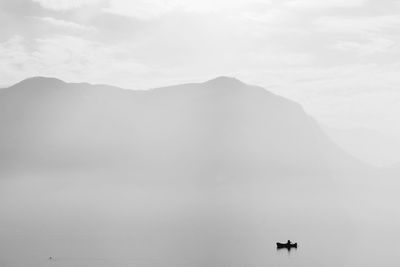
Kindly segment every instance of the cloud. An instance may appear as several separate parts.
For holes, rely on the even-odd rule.
[[[312,55],[303,53],[304,54],[298,53],[284,53],[286,52],[277,50],[272,53],[267,53],[251,52],[244,55],[241,61],[248,66],[254,70],[259,69],[269,69],[279,67],[290,68],[296,66],[306,66],[312,63],[313,59]]]
[[[177,11],[185,13],[211,13],[226,10],[224,11],[240,8],[250,3],[261,2],[254,0],[202,0],[203,1],[195,0],[108,0],[107,4],[103,11],[119,15],[137,18],[138,19],[154,19],[168,13]],[[269,1],[263,1],[267,3]]]
[[[170,12],[193,13],[213,13],[222,12],[226,13],[233,12],[238,12],[240,13],[255,5],[266,6],[272,3],[272,0],[108,0],[107,3],[103,9],[104,12],[140,19],[145,19],[145,20],[157,18]]]
[[[400,27],[400,17],[396,15],[383,15],[381,16],[357,17],[326,16],[320,18],[315,21],[315,23],[320,31],[327,31],[341,33],[348,33],[352,34],[357,33],[363,34],[365,32],[375,32],[387,30],[396,30],[399,25]]]
[[[178,0],[31,0],[37,2],[44,8],[59,11],[63,11],[75,9],[90,5],[99,4],[101,12],[109,13],[122,16],[133,17],[139,19],[151,19],[156,18],[172,10],[178,6],[179,2]]]
[[[176,5],[176,1],[160,0],[109,0],[106,8],[102,9],[106,12],[124,16],[133,17],[140,19],[150,19],[155,18],[172,10]]]
[[[16,35],[2,43],[0,43],[0,79],[4,84],[1,86],[7,85],[12,81],[17,81],[15,80],[22,77],[20,76],[18,77],[17,73],[21,73],[21,74],[25,75],[25,65],[28,61],[29,58],[26,50],[22,43],[24,37]]]
[[[205,13],[209,12],[213,13],[214,12],[228,12],[235,11],[244,12],[249,9],[256,7],[260,8],[263,7],[270,6],[274,0],[205,0],[201,1],[195,0],[180,0],[177,6],[183,10],[189,12],[205,12]]]
[[[251,21],[256,22],[263,24],[269,24],[269,25],[273,24],[275,25],[289,21],[293,17],[293,13],[286,9],[278,8],[269,8],[266,10],[261,10],[245,11],[243,14],[243,18],[244,18]]]
[[[319,8],[317,9],[326,8],[333,8],[340,7],[344,8],[357,7],[363,6],[367,1],[365,0],[290,0],[284,4],[285,6],[295,8]]]
[[[46,23],[48,23],[54,26],[64,28],[75,30],[84,31],[93,31],[96,29],[93,27],[87,26],[73,22],[59,19],[56,19],[52,17],[35,17],[38,19]]]
[[[40,4],[43,8],[61,11],[63,11],[78,8],[87,5],[103,2],[103,0],[31,0]]]
[[[353,64],[326,68],[320,68],[313,66],[299,69],[271,70],[258,74],[250,72],[256,84],[272,85],[271,91],[297,101],[302,104],[307,111],[321,121],[329,125],[337,127],[365,127],[379,129],[383,131],[400,133],[399,123],[400,105],[400,92],[398,88],[400,81],[400,64],[391,64],[384,67],[379,64]]]
[[[316,8],[351,7],[359,7],[365,4],[366,0],[274,0],[31,0],[38,3],[44,8],[61,11],[74,9],[89,5],[97,4],[101,6],[102,12],[139,19],[149,20],[157,18],[170,12],[197,13],[234,13],[239,14],[249,12],[254,12],[258,9],[265,11],[270,8],[274,8],[277,12],[284,12],[289,8]]]
[[[88,81],[100,83],[114,83],[116,78],[126,82],[132,82],[138,76],[147,74],[150,70],[148,67],[138,62],[131,54],[129,48],[122,45],[105,45],[77,37],[62,35],[49,37],[36,39],[32,44],[20,36],[16,36],[0,44],[0,80],[5,81],[17,81],[30,76],[51,76],[60,78],[70,81]]]
[[[375,39],[372,39],[366,42],[361,42],[341,41],[337,42],[334,46],[336,48],[340,50],[347,51],[354,51],[360,54],[361,55],[371,55],[373,54],[386,52],[390,50],[395,44],[395,41],[385,38],[376,37]]]

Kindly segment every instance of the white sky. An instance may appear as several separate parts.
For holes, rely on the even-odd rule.
[[[68,81],[81,81],[110,84],[133,89],[143,89],[185,82],[202,81],[222,75],[234,76],[246,82],[261,85],[272,91],[301,103],[310,114],[322,122],[333,127],[346,128],[368,127],[386,133],[400,135],[400,1],[392,0],[55,0],[0,0],[0,85],[5,86],[31,76],[52,76]]]

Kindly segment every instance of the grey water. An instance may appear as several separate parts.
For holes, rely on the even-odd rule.
[[[323,177],[317,179],[297,178],[278,178],[267,181],[221,181],[214,183],[169,183],[163,184],[139,183],[124,179],[113,179],[83,174],[67,174],[58,176],[25,174],[0,180],[0,267],[18,267],[77,266],[81,267],[136,266],[186,266],[222,266],[227,267],[258,266],[399,266],[400,260],[397,255],[400,248],[400,217],[399,198],[395,181],[371,178],[366,179],[347,177],[328,180]],[[299,243],[299,248],[289,251],[276,249],[275,242],[284,242],[289,239]]]

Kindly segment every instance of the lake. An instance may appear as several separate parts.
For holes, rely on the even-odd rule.
[[[0,180],[0,265],[6,267],[17,267],[76,266],[80,267],[125,266],[173,267],[184,266],[258,267],[265,266],[399,266],[400,215],[398,188],[396,181],[390,179],[362,178],[275,178],[264,181],[220,181],[213,183],[174,183],[168,184],[136,183],[126,179],[111,179],[107,177],[95,177],[83,174],[65,174],[55,177],[48,175],[17,175]],[[275,242],[285,242],[289,239],[298,243],[299,247],[289,252],[285,250],[276,250]]]

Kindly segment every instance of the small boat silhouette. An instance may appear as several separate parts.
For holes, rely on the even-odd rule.
[[[297,243],[292,243],[289,241],[286,243],[281,243],[277,242],[276,244],[278,249],[283,248],[289,249],[293,248],[297,248]]]

